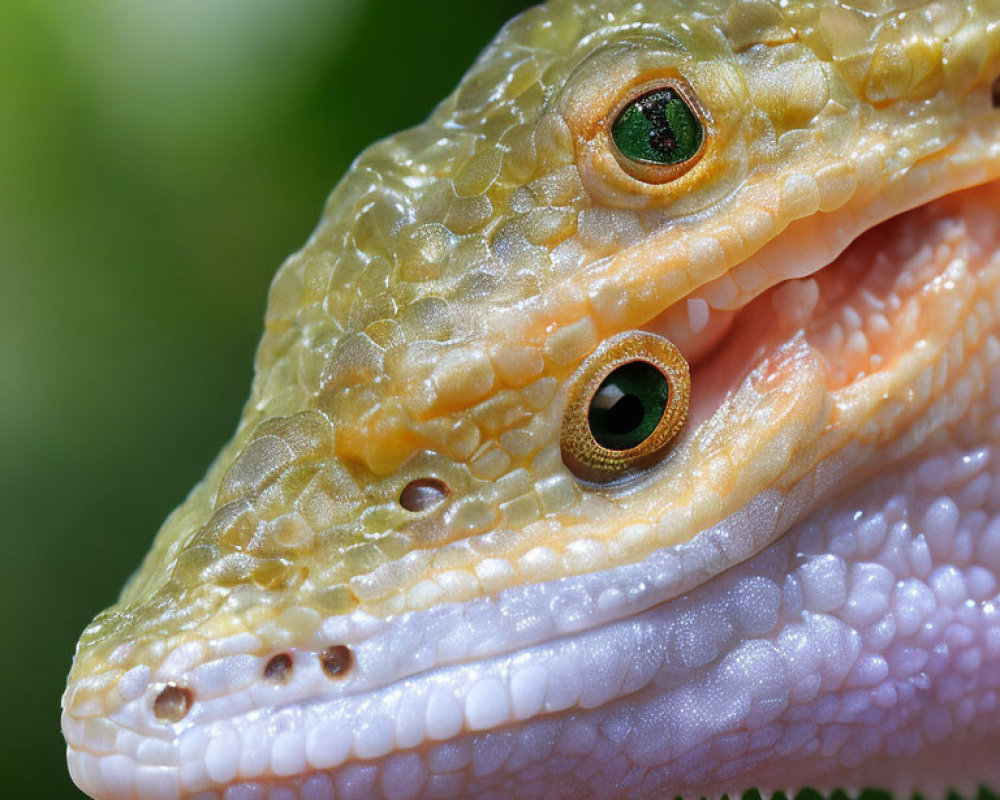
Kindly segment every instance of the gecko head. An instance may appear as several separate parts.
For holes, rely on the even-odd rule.
[[[274,278],[251,396],[233,441],[165,526],[116,605],[99,615],[82,636],[64,700],[63,722],[75,781],[99,798],[245,795],[258,785],[287,785],[302,796],[333,796],[331,770],[413,756],[401,774],[414,784],[433,745],[576,708],[597,708],[644,687],[621,662],[614,624],[706,582],[770,544],[833,492],[940,430],[916,425],[935,398],[919,377],[934,369],[982,287],[984,265],[941,277],[960,240],[941,222],[933,254],[906,243],[939,218],[970,220],[968,199],[955,214],[919,210],[862,237],[891,216],[993,178],[1000,170],[1000,121],[990,98],[1000,61],[997,31],[957,18],[951,28],[901,10],[873,16],[826,4],[786,8],[743,1],[698,15],[682,2],[584,4],[554,1],[512,21],[427,123],[369,148],[333,193],[315,234]],[[766,630],[778,624],[774,593],[762,590],[743,628]],[[571,658],[550,648],[586,634],[594,647]],[[393,797],[391,770],[370,789]]]

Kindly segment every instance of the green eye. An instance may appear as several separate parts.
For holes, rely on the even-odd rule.
[[[617,148],[624,157],[633,161],[655,164],[676,165],[692,159],[700,150],[704,137],[703,125],[696,114],[676,90],[671,87],[663,87],[649,92],[632,101],[621,111],[612,126],[612,137]]]
[[[625,364],[612,371],[603,381],[591,400],[588,418],[591,433],[597,443],[610,450],[621,451],[637,447],[649,438],[657,428],[669,401],[669,385],[666,377],[656,366],[644,361],[634,361]]]

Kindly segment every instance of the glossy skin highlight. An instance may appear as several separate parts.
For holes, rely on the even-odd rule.
[[[251,396],[235,435],[202,482],[168,520],[119,601],[84,631],[64,699],[63,723],[74,780],[96,798],[164,797],[662,797],[778,788],[875,786],[932,793],[996,780],[1000,678],[1000,204],[1000,119],[990,89],[1000,73],[1000,7],[993,1],[877,4],[865,11],[831,2],[773,5],[762,0],[553,3],[512,20],[428,122],[367,149],[334,191],[312,239],[280,269],[272,288]],[[562,457],[564,421],[579,376],[612,337],[640,330],[668,337],[691,363],[691,414],[666,456],[626,482],[599,486],[575,474]],[[699,157],[664,181],[624,167],[610,130],[622,106],[654,85],[679,86],[705,125]],[[409,484],[430,478],[448,487],[442,500],[414,513],[399,502]],[[189,693],[191,707],[155,714],[164,689]],[[348,664],[330,674],[331,647]]]

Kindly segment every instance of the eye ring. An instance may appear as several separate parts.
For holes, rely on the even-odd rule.
[[[634,179],[650,184],[663,184],[677,179],[694,167],[704,155],[714,131],[710,117],[689,85],[681,78],[675,77],[645,83],[629,91],[608,117],[605,127],[609,147],[620,167]]]
[[[603,484],[628,478],[662,460],[670,444],[686,422],[690,400],[690,374],[687,362],[676,347],[665,338],[646,332],[637,331],[620,334],[607,340],[594,351],[571,378],[568,384],[568,402],[564,414],[561,438],[562,459],[568,468],[582,481]],[[626,431],[614,430],[595,431],[595,401],[599,393],[613,397],[620,416],[624,415]],[[645,400],[634,396],[643,394],[642,386],[630,395],[627,386],[650,381],[658,375],[664,386],[652,385]],[[636,416],[635,402],[641,403],[640,414]],[[616,381],[627,389],[622,391]]]

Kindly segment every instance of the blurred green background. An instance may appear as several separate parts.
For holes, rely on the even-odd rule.
[[[5,798],[81,798],[68,779],[59,727],[59,698],[77,635],[96,612],[109,604],[142,556],[161,521],[192,487],[233,429],[249,387],[253,349],[260,334],[267,286],[278,264],[305,241],[332,186],[365,144],[424,118],[508,17],[530,4],[524,0],[96,0],[1,0],[0,5],[0,527],[0,685],[5,723],[0,726],[0,793]]]

